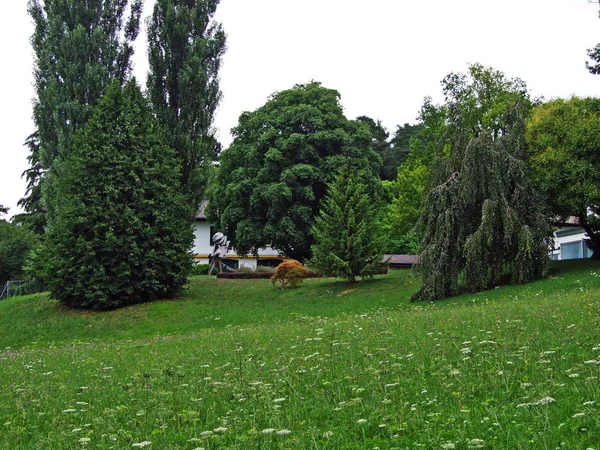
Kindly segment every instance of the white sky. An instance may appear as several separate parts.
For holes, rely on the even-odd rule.
[[[600,89],[600,77],[589,74],[585,69],[586,51],[600,41],[600,22],[597,4],[582,0],[426,0],[221,0],[217,15],[228,35],[228,48],[221,73],[221,88],[224,96],[215,123],[224,146],[232,141],[229,132],[242,112],[261,107],[271,93],[314,80],[339,91],[346,115],[350,118],[365,115],[381,120],[391,133],[398,124],[414,123],[424,97],[429,96],[441,101],[440,80],[451,71],[465,71],[469,63],[479,62],[524,80],[535,97],[596,96]],[[33,59],[29,39],[33,29],[26,11],[26,0],[1,0],[0,5],[0,42],[2,46],[2,69],[0,73],[0,203],[11,208],[10,215],[18,212],[17,201],[24,195],[25,183],[20,174],[27,168],[27,150],[22,144],[33,129],[31,113]],[[135,75],[144,82],[146,68],[145,37],[142,31],[137,46]],[[144,16],[150,15],[153,0],[146,0]]]

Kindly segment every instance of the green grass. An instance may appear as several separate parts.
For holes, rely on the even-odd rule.
[[[552,278],[524,286],[504,286],[485,292],[432,303],[412,304],[407,300],[419,285],[407,272],[393,272],[369,282],[349,285],[328,280],[307,280],[299,289],[280,291],[263,280],[220,281],[209,277],[195,277],[180,300],[151,303],[104,313],[67,311],[43,295],[0,301],[0,449],[130,449],[143,442],[152,442],[146,449],[238,448],[243,449],[417,449],[469,448],[530,449],[600,449],[600,328],[600,264],[589,261],[555,265]]]

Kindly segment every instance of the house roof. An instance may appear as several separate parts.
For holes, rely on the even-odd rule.
[[[383,261],[390,264],[411,265],[415,264],[417,257],[416,255],[402,255],[388,254],[383,256]]]
[[[208,204],[208,200],[203,200],[200,204],[198,208],[198,210],[195,215],[195,219],[200,220],[207,220],[207,218],[205,212],[206,208]]]

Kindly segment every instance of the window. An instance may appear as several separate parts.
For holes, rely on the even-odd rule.
[[[574,259],[589,258],[592,256],[592,251],[588,248],[586,239],[578,241],[572,242],[562,244],[560,249],[561,255],[561,259],[564,260]]]

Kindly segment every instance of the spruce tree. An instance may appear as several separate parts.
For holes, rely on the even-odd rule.
[[[133,42],[137,36],[143,0],[132,0],[129,10],[129,17],[125,21],[129,0],[105,0],[84,2],[71,0],[28,0],[28,11],[35,25],[31,42],[35,57],[34,82],[36,94],[33,111],[35,130],[26,140],[30,152],[29,159],[30,167],[25,173],[28,185],[26,196],[19,202],[30,216],[20,217],[21,221],[29,222],[38,232],[42,230],[45,222],[45,208],[41,201],[41,184],[47,171],[51,169],[57,157],[70,148],[73,134],[85,124],[111,79],[118,79],[122,84],[129,78],[131,69],[130,57],[133,53]]]
[[[121,88],[119,80],[114,80],[109,86],[106,94],[85,126],[75,133],[71,149],[53,167],[45,189],[46,201],[50,204],[47,235],[50,248],[51,279],[49,283],[52,296],[71,307],[106,309],[153,299],[175,296],[184,284],[192,262],[188,249],[193,239],[188,220],[188,209],[178,187],[178,173],[174,152],[162,142],[161,133],[151,110],[133,79]]]
[[[373,200],[368,193],[365,179],[369,174],[358,169],[355,164],[345,163],[333,183],[329,185],[318,216],[312,229],[315,242],[312,246],[311,266],[320,271],[341,278],[350,282],[355,282],[357,277],[368,278],[376,274],[381,265],[383,247],[376,219],[376,213]]]
[[[218,74],[225,49],[226,36],[220,25],[212,20],[220,0],[157,0],[148,27],[149,59],[149,72],[147,82],[149,98],[160,124],[163,128],[170,146],[174,148],[180,161],[180,182],[190,204],[191,212],[195,213],[201,198],[207,175],[220,150],[212,124],[216,109],[221,99]]]
[[[468,291],[478,291],[498,282],[504,271],[512,271],[512,282],[523,283],[542,277],[546,273],[548,262],[548,248],[546,240],[550,230],[542,199],[531,181],[527,161],[524,128],[524,119],[531,106],[524,84],[519,80],[506,80],[503,74],[480,66],[472,66],[470,77],[451,75],[445,81],[449,125],[446,137],[452,147],[448,157],[438,160],[433,169],[432,178],[438,181],[428,194],[418,226],[423,232],[418,268],[423,278],[422,288],[413,296],[413,300],[432,300],[450,296],[459,292],[459,280],[463,275]]]

